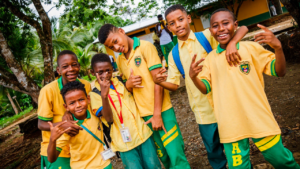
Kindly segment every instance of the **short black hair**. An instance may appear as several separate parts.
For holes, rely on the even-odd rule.
[[[84,92],[87,97],[87,94],[85,89],[85,85],[80,82],[76,80],[77,81],[70,82],[63,86],[63,87],[60,92],[63,98],[64,102],[66,102],[65,99],[65,95],[69,92],[71,91],[80,90]]]
[[[233,21],[236,21],[236,18],[233,12],[230,10],[226,8],[220,8],[216,10],[211,14],[210,19],[211,19],[213,15],[217,13],[222,11],[227,12],[229,12],[231,15],[233,19]]]
[[[156,16],[158,17],[156,18],[162,18],[163,17],[162,14],[160,14]]]
[[[94,65],[99,62],[108,62],[112,65],[110,66],[113,66],[111,62],[111,61],[110,57],[106,54],[102,53],[98,54],[95,54],[92,59],[91,62],[91,67],[93,70]]]
[[[69,50],[64,50],[60,52],[57,57],[57,66],[59,66],[59,61],[62,56],[69,54],[69,55],[73,55],[77,58],[76,59],[78,63],[78,59],[75,53]]]
[[[182,10],[180,11],[187,13],[186,9],[181,5],[180,4],[176,4],[174,5],[173,5],[166,10],[165,14],[165,18],[167,18],[167,15],[174,11],[178,10]]]
[[[104,44],[107,39],[109,34],[112,32],[116,31],[118,28],[115,26],[111,24],[107,24],[103,25],[99,30],[98,33],[98,38],[100,43]]]

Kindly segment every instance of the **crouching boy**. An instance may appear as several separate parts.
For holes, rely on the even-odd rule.
[[[75,137],[71,137],[65,133],[71,128],[64,129],[60,126],[67,122],[60,123],[54,127],[52,123],[48,122],[50,126],[51,134],[47,152],[48,154],[48,162],[55,162],[64,146],[69,145],[70,147],[70,165],[72,169],[98,168],[105,169],[113,169],[109,159],[105,160],[103,158],[108,158],[114,155],[111,149],[107,149],[103,139],[103,134],[102,125],[100,121],[101,120],[89,112],[88,107],[90,100],[85,90],[84,84],[77,81],[73,81],[66,84],[61,91],[65,103],[64,106],[66,110],[72,113],[74,120],[78,122],[76,123],[83,128]]]

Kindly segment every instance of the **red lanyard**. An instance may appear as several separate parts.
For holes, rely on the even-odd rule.
[[[111,81],[113,88],[114,86],[114,90],[116,91],[120,105],[120,115],[119,115],[115,105],[110,95],[108,94],[109,99],[112,105],[116,111],[117,113],[122,126],[124,128],[123,120],[122,113],[122,105],[120,95],[117,91],[117,90]]]

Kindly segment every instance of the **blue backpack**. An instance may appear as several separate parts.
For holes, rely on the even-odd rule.
[[[173,58],[176,65],[179,71],[182,75],[182,76],[185,80],[185,75],[183,67],[180,59],[179,52],[178,43],[173,47],[172,52]],[[200,44],[201,44],[208,54],[212,51],[212,48],[209,42],[206,38],[204,34],[202,33],[204,32],[198,32],[196,33],[195,34],[195,35]]]

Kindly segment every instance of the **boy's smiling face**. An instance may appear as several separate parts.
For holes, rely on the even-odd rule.
[[[170,13],[166,16],[166,20],[167,20],[169,26],[168,27],[173,33],[177,35],[178,39],[183,40],[187,40],[188,36],[189,36],[190,28],[191,19],[190,15],[187,15],[187,13],[182,11],[178,9]]]
[[[71,82],[76,80],[78,76],[80,68],[80,66],[76,57],[76,56],[70,54],[66,54],[61,56],[60,56],[58,61],[59,65],[57,67],[57,72],[62,75],[63,79],[67,82]]]
[[[111,77],[112,79],[113,68],[111,64],[112,63],[104,62],[98,62],[94,64],[92,72],[92,75],[96,76],[95,72],[96,73],[98,73],[100,77],[101,80],[107,79],[106,80],[110,81]],[[107,75],[106,73],[107,71]]]
[[[118,30],[112,31],[110,32],[104,44],[106,46],[116,52],[121,53],[127,53],[129,48],[129,45],[128,38],[125,33],[125,31],[121,28],[116,29]]]
[[[86,118],[86,113],[88,106],[88,105],[90,102],[90,98],[81,90],[74,90],[67,92],[64,97],[65,101],[64,107],[70,112],[78,119],[82,120]]]
[[[238,25],[237,21],[234,21],[234,19],[232,15],[227,11],[221,11],[212,15],[210,23],[210,29],[211,33],[215,39],[219,42],[222,48],[226,47],[227,45],[233,37],[236,29],[237,29]]]

